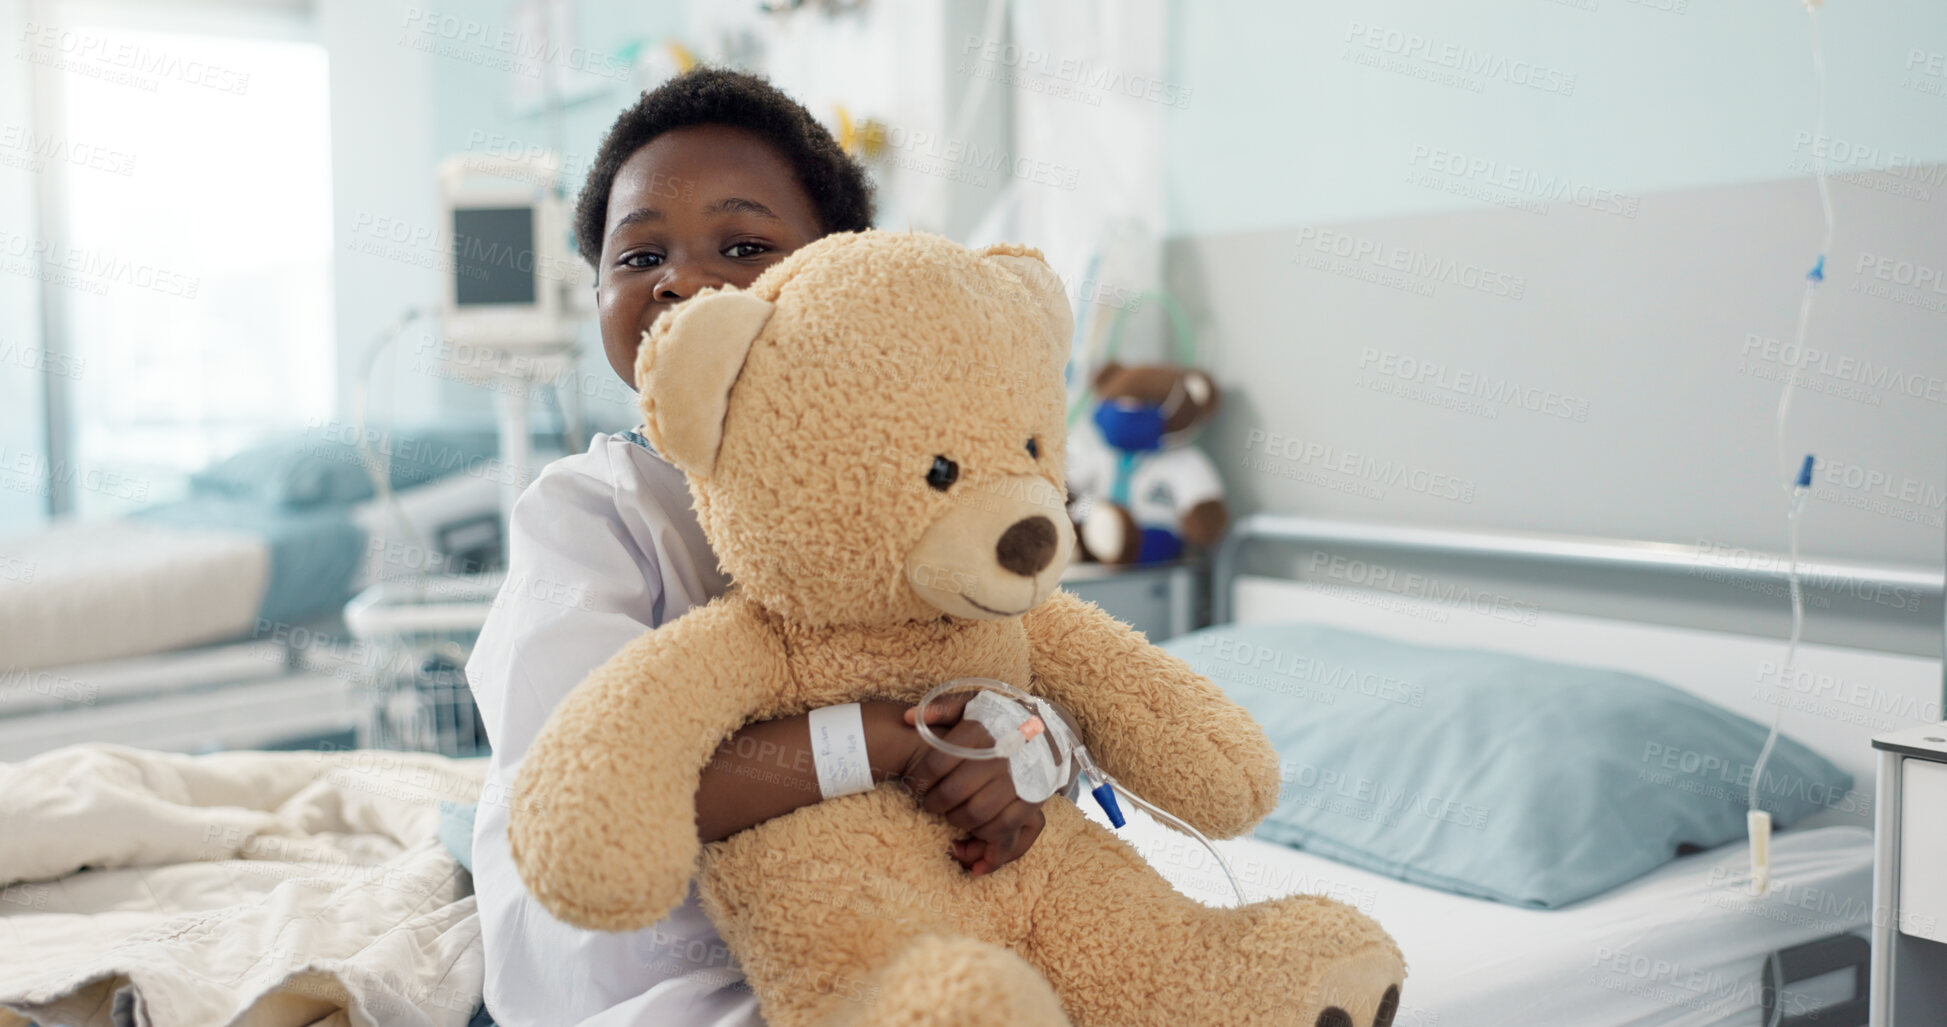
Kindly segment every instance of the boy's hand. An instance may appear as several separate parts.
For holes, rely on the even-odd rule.
[[[950,823],[971,836],[954,843],[953,857],[975,877],[991,872],[1027,852],[1046,825],[1039,805],[1017,797],[1006,759],[961,759],[918,740],[902,777],[927,811],[942,815]],[[968,691],[944,696],[926,709],[926,723],[946,741],[968,747],[988,747],[995,741],[980,723],[961,719],[966,706],[978,692]],[[919,706],[905,710],[905,722],[913,725]],[[1052,745],[1045,733],[1039,743]]]

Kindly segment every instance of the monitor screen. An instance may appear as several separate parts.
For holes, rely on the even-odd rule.
[[[485,305],[535,304],[537,292],[537,258],[534,247],[534,210],[530,207],[496,207],[488,208],[456,208],[453,212],[453,273],[455,277],[455,302],[458,307]]]

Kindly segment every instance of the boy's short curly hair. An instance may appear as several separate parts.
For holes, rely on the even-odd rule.
[[[605,233],[607,207],[614,181],[622,165],[643,146],[665,132],[692,125],[719,124],[749,131],[775,146],[795,171],[800,184],[810,198],[825,233],[866,230],[872,226],[874,211],[871,186],[862,167],[842,150],[830,133],[802,106],[761,78],[732,70],[699,66],[668,80],[621,113],[602,142],[575,206],[574,226],[579,254],[593,267],[598,266]]]

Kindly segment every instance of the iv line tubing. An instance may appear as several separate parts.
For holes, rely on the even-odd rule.
[[[1165,824],[1196,839],[1212,854],[1229,883],[1240,905],[1249,901],[1227,862],[1211,841],[1193,826],[1146,800],[1101,770],[1077,738],[1072,737],[1064,721],[1041,710],[1042,701],[1021,689],[1001,681],[981,678],[962,678],[945,682],[928,691],[920,702],[921,715],[915,717],[915,725],[922,739],[932,747],[964,759],[1008,758],[1029,741],[1025,736],[1016,735],[985,748],[967,747],[945,741],[932,731],[923,714],[935,700],[947,692],[980,689],[998,692],[1040,713],[1052,745],[1066,746],[1068,753],[1056,752],[1063,763],[1072,755],[1089,778],[1105,784]]]

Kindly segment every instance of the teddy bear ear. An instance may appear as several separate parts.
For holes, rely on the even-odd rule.
[[[1112,359],[1098,370],[1091,381],[1091,388],[1098,394],[1108,392],[1111,386],[1123,373],[1124,368]]]
[[[988,248],[979,253],[983,258],[1001,265],[1019,277],[1027,286],[1048,318],[1054,338],[1063,353],[1067,352],[1073,332],[1073,313],[1064,287],[1059,278],[1038,252],[1030,248],[1002,244]]]
[[[755,341],[773,313],[773,305],[740,289],[701,292],[663,317],[644,337],[637,358],[636,375],[647,435],[657,452],[682,470],[703,477],[711,476],[722,440],[731,390]]]

